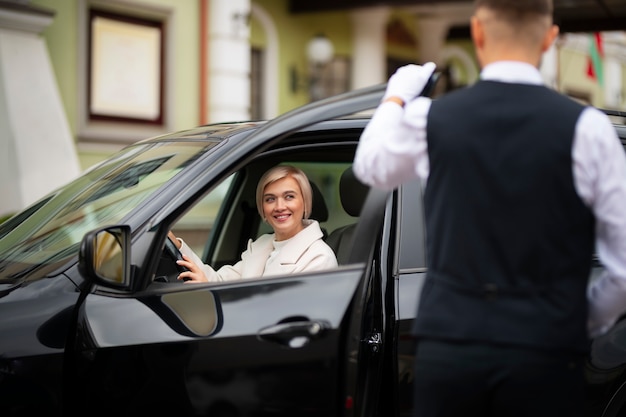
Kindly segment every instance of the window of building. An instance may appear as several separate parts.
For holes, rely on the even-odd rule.
[[[91,8],[89,15],[88,75],[88,112],[90,120],[117,121],[162,125],[164,118],[163,66],[164,58],[163,36],[164,26],[162,21],[153,20],[103,11]]]
[[[80,147],[85,146],[96,153],[110,145],[115,147],[172,131],[173,104],[172,100],[173,82],[171,75],[175,66],[168,49],[174,42],[171,26],[175,9],[139,3],[104,0],[77,0],[79,21],[77,41],[77,88],[79,92],[77,104],[77,141]]]
[[[251,106],[250,110],[251,120],[258,120],[262,119],[264,114],[263,97],[264,86],[262,81],[263,77],[264,55],[262,50],[258,48],[251,48],[251,61],[250,84],[250,104]]]

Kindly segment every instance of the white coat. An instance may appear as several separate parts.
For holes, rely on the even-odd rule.
[[[304,220],[305,228],[288,240],[283,242],[275,242],[273,234],[264,234],[254,241],[250,238],[246,249],[241,256],[241,260],[234,265],[225,265],[216,271],[211,266],[207,265],[183,242],[181,252],[189,257],[202,268],[205,275],[210,282],[215,282],[283,275],[334,268],[338,266],[334,252],[322,239],[323,235],[318,222],[314,220]],[[276,254],[269,259],[276,246],[278,246]]]

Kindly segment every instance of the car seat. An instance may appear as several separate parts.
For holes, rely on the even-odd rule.
[[[369,187],[358,180],[354,174],[351,166],[341,174],[339,186],[339,191],[341,203],[344,210],[347,214],[353,217],[359,217],[365,200],[369,191]],[[327,244],[334,250],[339,264],[346,264],[350,255],[353,237],[356,227],[356,222],[333,230],[326,240]]]
[[[312,192],[312,205],[311,212],[309,216],[310,219],[316,220],[320,223],[320,227],[324,235],[322,239],[326,239],[328,237],[328,233],[326,229],[321,226],[322,223],[328,221],[329,213],[324,197],[319,188],[314,182],[309,180],[311,186]]]

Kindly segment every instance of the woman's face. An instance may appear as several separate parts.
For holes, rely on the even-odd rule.
[[[303,197],[298,182],[293,178],[289,176],[267,185],[264,190],[263,197],[263,210],[264,218],[273,229],[277,241],[289,239],[303,229],[304,203]]]

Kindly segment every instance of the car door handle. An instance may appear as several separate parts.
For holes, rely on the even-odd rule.
[[[322,337],[330,326],[327,322],[320,320],[309,321],[299,321],[283,322],[263,328],[258,332],[257,337],[261,340],[275,343],[292,348],[300,348],[306,345],[312,340]]]

